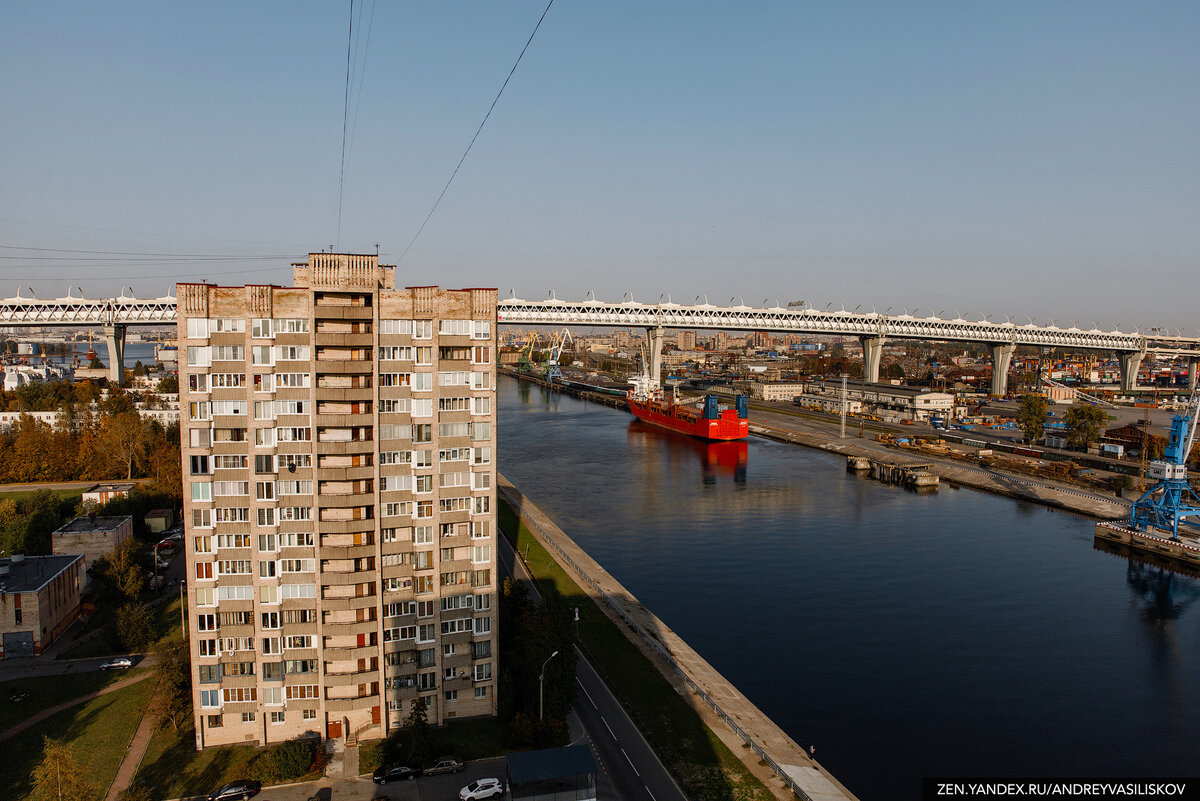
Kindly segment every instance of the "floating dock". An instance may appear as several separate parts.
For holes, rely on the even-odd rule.
[[[934,470],[933,463],[911,464],[902,464],[869,459],[869,467],[871,476],[883,482],[916,489],[936,488],[939,483],[939,476]]]
[[[1129,527],[1125,521],[1098,522],[1095,526],[1095,539],[1126,546],[1132,550],[1166,559],[1178,564],[1200,570],[1200,538],[1182,533],[1178,539],[1172,539],[1168,534],[1151,530],[1137,530]]]

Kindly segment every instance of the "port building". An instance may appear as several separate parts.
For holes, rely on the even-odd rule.
[[[293,267],[293,286],[180,284],[177,288],[188,622],[197,746],[272,742],[313,734],[331,738],[382,737],[399,726],[419,696],[431,723],[496,714],[497,608],[495,562],[495,289],[448,290],[430,286],[395,289],[395,267],[380,265],[375,255],[315,253]]]

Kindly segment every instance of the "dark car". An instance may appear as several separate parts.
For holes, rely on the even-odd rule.
[[[462,762],[453,756],[444,756],[438,758],[432,767],[425,769],[424,775],[432,775],[448,773],[456,773],[462,771],[464,766]]]
[[[380,784],[384,784],[391,781],[402,780],[413,780],[423,772],[420,768],[415,768],[397,763],[390,765],[382,766],[375,771],[373,775],[373,782]]]
[[[227,784],[211,792],[207,797],[207,801],[231,801],[235,799],[248,799],[260,792],[261,788],[261,782],[250,780],[239,780]]]

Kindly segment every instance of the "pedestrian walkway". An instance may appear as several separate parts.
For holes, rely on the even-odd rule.
[[[152,675],[151,670],[118,682],[100,690],[80,696],[42,711],[28,719],[0,733],[0,742],[5,741],[57,713],[99,697],[116,691],[146,679]]]
[[[152,736],[154,728],[155,717],[149,714],[143,714],[141,721],[130,743],[106,796],[105,801],[117,801],[119,795],[133,783],[136,773],[139,768]]]

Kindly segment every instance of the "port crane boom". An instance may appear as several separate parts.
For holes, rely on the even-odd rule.
[[[1200,415],[1200,393],[1194,390],[1185,407],[1184,413],[1173,416],[1169,440],[1162,459],[1150,463],[1149,475],[1158,482],[1134,502],[1131,514],[1131,527],[1142,531],[1150,527],[1171,532],[1171,539],[1178,539],[1179,524],[1188,518],[1200,516],[1200,496],[1188,481],[1186,464],[1196,437],[1197,420]]]

